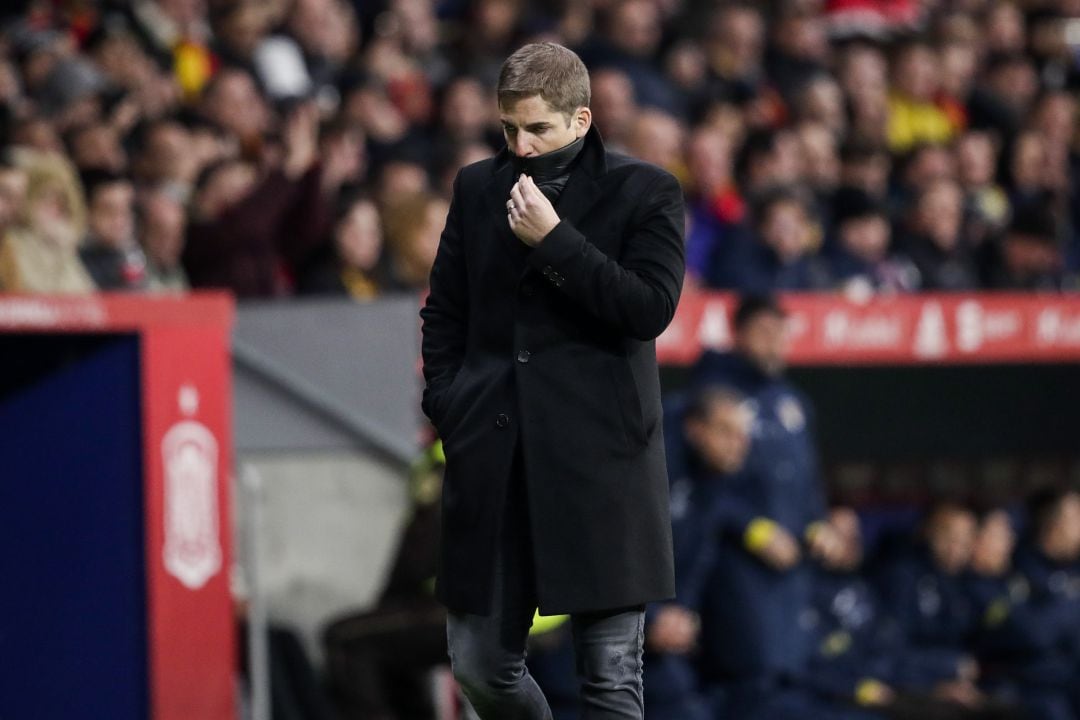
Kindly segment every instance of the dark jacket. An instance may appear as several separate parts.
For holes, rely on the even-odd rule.
[[[825,500],[812,433],[811,406],[801,393],[781,377],[767,376],[740,354],[707,351],[693,369],[692,384],[695,388],[712,384],[730,387],[745,395],[754,414],[751,449],[742,472],[711,484],[717,492],[710,502],[711,532],[720,544],[702,591],[704,652],[718,678],[795,676],[802,670],[811,650],[806,636],[799,628],[799,614],[810,602],[810,565],[805,562],[786,572],[778,572],[766,566],[744,546],[745,532],[755,518],[769,519],[781,525],[798,540],[805,538],[810,525],[825,518]]]
[[[271,172],[257,184],[247,196],[212,220],[197,220],[188,226],[182,262],[194,288],[210,287],[231,289],[239,298],[263,298],[284,294],[289,290],[291,269],[302,266],[317,248],[320,239],[326,237],[327,215],[326,204],[320,195],[320,169],[316,165],[294,181],[278,170]]]
[[[672,175],[640,161],[605,151],[598,132],[592,129],[555,207],[562,220],[535,249],[527,248],[508,228],[505,205],[515,178],[508,150],[462,169],[455,181],[452,202],[430,280],[430,293],[422,310],[425,389],[422,407],[443,438],[447,461],[443,498],[444,526],[437,593],[452,611],[488,613],[493,559],[515,446],[521,444],[536,567],[539,607],[544,614],[611,609],[673,596],[672,550],[655,340],[674,315],[684,275],[682,192]]]

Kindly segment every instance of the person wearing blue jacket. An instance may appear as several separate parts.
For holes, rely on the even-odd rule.
[[[742,396],[727,388],[707,387],[693,394],[686,403],[673,409],[681,423],[678,427],[684,462],[672,482],[671,507],[677,595],[674,601],[652,605],[646,610],[645,701],[649,717],[655,720],[710,720],[710,710],[700,692],[695,663],[699,643],[702,584],[714,562],[718,548],[715,537],[716,513],[724,511],[716,499],[725,493],[727,484],[737,483],[750,448],[749,419]]]
[[[977,667],[967,648],[976,626],[975,612],[966,587],[969,568],[975,544],[977,522],[974,512],[958,503],[943,501],[934,506],[925,517],[921,542],[893,562],[880,573],[880,590],[888,611],[899,623],[907,643],[925,653],[928,660],[933,657],[943,676],[953,674],[960,678],[975,678]]]
[[[815,576],[813,614],[814,654],[802,680],[814,709],[805,716],[814,718],[821,713],[820,707],[831,713],[842,712],[848,717],[865,717],[868,713],[897,720],[987,720],[1019,717],[1018,709],[1009,704],[982,697],[969,678],[957,677],[956,668],[941,665],[936,650],[913,646],[906,641],[900,624],[890,615],[875,588],[858,570],[861,559],[861,536],[858,516],[848,508],[836,508],[830,514],[830,523],[844,539],[850,561],[843,567],[818,571]]]
[[[1024,700],[1029,704],[1033,720],[1077,720],[1080,716],[1080,492],[1067,490],[1045,490],[1036,494],[1029,503],[1030,537],[1017,551],[1015,565],[1027,583],[1032,611],[1038,615],[1042,647],[1017,672]]]
[[[702,670],[721,717],[762,718],[800,717],[798,703],[788,703],[788,692],[809,657],[809,641],[800,628],[801,612],[809,605],[811,573],[808,558],[833,563],[840,548],[836,533],[825,521],[825,494],[818,472],[807,401],[782,377],[785,366],[785,313],[773,296],[749,296],[742,299],[734,315],[734,351],[729,353],[706,352],[694,368],[691,387],[698,390],[713,384],[733,388],[746,397],[744,406],[750,414],[751,448],[742,472],[713,485],[716,495],[710,502],[709,533],[715,540],[715,554],[702,585]]]

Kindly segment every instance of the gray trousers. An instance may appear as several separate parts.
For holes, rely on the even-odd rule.
[[[516,466],[508,493],[504,529],[496,557],[491,615],[449,613],[447,621],[448,646],[454,676],[481,720],[550,720],[552,715],[546,699],[525,665],[526,642],[537,605],[535,574],[522,477]],[[578,677],[581,684],[582,720],[643,720],[642,669],[644,606],[570,615]]]

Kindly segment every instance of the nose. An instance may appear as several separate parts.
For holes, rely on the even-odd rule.
[[[529,157],[533,154],[531,147],[526,138],[522,137],[518,137],[516,140],[514,150],[515,154],[519,157]]]

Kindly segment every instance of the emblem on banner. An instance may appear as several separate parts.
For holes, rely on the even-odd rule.
[[[164,506],[165,534],[164,559],[166,570],[192,590],[200,588],[221,569],[222,555],[218,517],[218,444],[211,431],[192,417],[198,409],[198,392],[192,385],[185,385],[179,390],[178,403],[181,411],[188,419],[177,422],[165,435],[162,442],[165,487]]]
[[[944,314],[940,303],[929,301],[924,304],[915,333],[914,352],[917,357],[928,358],[935,358],[945,356],[949,350]]]

